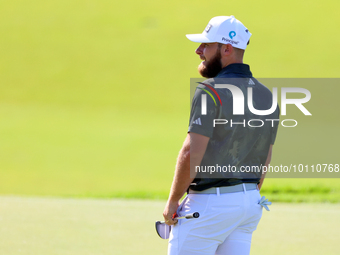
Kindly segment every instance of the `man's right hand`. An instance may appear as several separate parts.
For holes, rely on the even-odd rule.
[[[176,214],[177,210],[179,206],[179,201],[172,201],[168,200],[164,210],[163,213],[164,220],[167,225],[173,225],[177,223],[179,221],[175,219],[173,219]]]

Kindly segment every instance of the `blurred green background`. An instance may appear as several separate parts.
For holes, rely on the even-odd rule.
[[[178,152],[185,137],[188,123],[190,103],[189,92],[190,78],[198,77],[197,68],[200,61],[194,52],[198,45],[186,39],[185,33],[201,33],[211,18],[220,15],[233,15],[244,23],[253,35],[243,61],[250,65],[255,78],[320,78],[339,77],[339,52],[340,36],[338,30],[340,19],[338,12],[340,5],[339,1],[287,1],[283,2],[263,1],[170,1],[109,1],[105,0],[61,1],[1,1],[0,9],[0,194],[82,197],[111,197],[166,198],[170,187]],[[273,153],[272,165],[297,163],[312,164],[339,164],[339,134],[340,120],[336,118],[339,107],[337,84],[331,86],[327,83],[304,87],[312,92],[312,100],[305,106],[313,113],[312,117],[305,117],[299,112],[291,109],[290,117],[301,120],[295,129],[280,128]],[[340,179],[280,179],[268,178],[263,188],[263,194],[270,194],[273,201],[340,201]]]

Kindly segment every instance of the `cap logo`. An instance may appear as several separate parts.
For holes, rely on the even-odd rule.
[[[225,41],[231,44],[233,44],[238,45],[239,41],[230,40],[230,39],[223,37],[222,36],[222,41]]]
[[[212,26],[211,24],[208,24],[206,28],[205,29],[206,32],[208,33],[210,30]]]
[[[230,31],[229,36],[232,40],[233,38],[234,37],[236,36],[236,32],[234,31]]]

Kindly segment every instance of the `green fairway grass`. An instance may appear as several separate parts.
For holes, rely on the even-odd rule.
[[[266,78],[284,77],[315,78],[339,77],[339,49],[340,37],[337,31],[340,19],[337,13],[340,6],[339,1],[295,1],[291,0],[283,2],[261,1],[216,2],[210,9],[205,1],[172,1],[168,3],[156,1],[68,1],[0,1],[0,151],[0,194],[9,194],[35,196],[153,198],[166,198],[170,187],[178,152],[186,135],[190,106],[189,84],[192,77],[198,77],[197,66],[200,61],[193,51],[198,45],[187,40],[185,33],[201,33],[212,16],[220,15],[234,15],[244,23],[253,34],[244,61],[250,65],[255,77]],[[287,118],[295,117],[301,121],[296,129],[285,129],[280,127],[273,153],[272,164],[339,164],[339,135],[340,121],[335,116],[339,107],[339,86],[326,84],[305,86],[312,92],[312,100],[305,106],[314,114],[310,118],[304,117],[301,112],[290,109],[291,114]],[[263,188],[263,193],[271,196],[274,201],[297,202],[327,201],[340,202],[340,179],[267,179]]]
[[[167,241],[159,238],[155,230],[155,220],[162,220],[162,212],[165,201],[106,199],[66,199],[44,198],[28,198],[5,196],[0,196],[0,253],[8,255],[79,255],[105,254],[126,255],[132,254],[151,255],[167,254]],[[338,217],[340,210],[340,204],[296,204],[274,203],[270,208],[270,212],[265,211],[257,229],[254,233],[251,254],[256,255],[300,255],[304,254],[313,255],[321,254],[334,255],[339,254],[340,250],[338,243],[338,231],[340,224]]]

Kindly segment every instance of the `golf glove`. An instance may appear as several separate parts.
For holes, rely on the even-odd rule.
[[[268,207],[268,205],[270,205],[273,203],[269,201],[267,201],[269,200],[264,197],[266,196],[262,196],[260,202],[258,204],[265,208],[267,211],[270,211]]]

